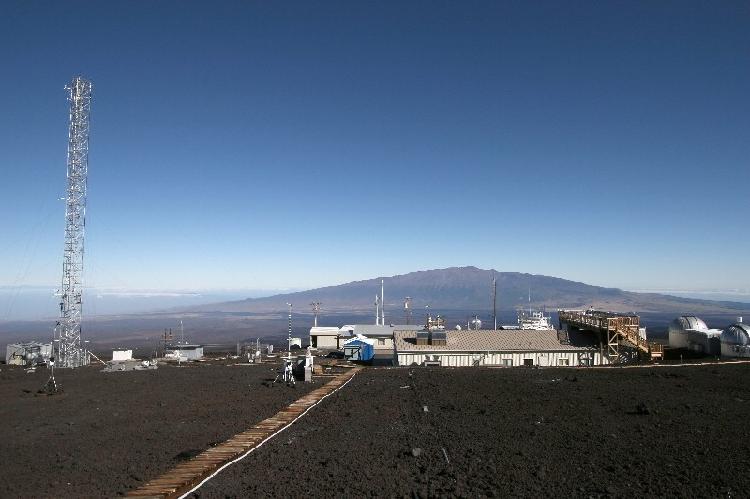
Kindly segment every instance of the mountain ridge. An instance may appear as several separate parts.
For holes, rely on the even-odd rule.
[[[651,312],[693,314],[710,311],[727,313],[750,310],[750,305],[744,303],[683,298],[659,293],[641,293],[583,283],[552,276],[514,272],[501,272],[494,269],[482,269],[471,266],[416,271],[392,276],[383,276],[290,293],[189,307],[185,310],[196,312],[256,312],[285,310],[287,302],[306,310],[310,302],[319,300],[327,311],[361,311],[374,309],[375,295],[380,293],[380,281],[384,281],[386,311],[403,310],[404,297],[411,296],[413,311],[429,306],[433,310],[443,309],[484,311],[492,308],[491,291],[492,277],[497,279],[498,309],[507,310],[530,306],[536,308],[594,308],[620,312]]]

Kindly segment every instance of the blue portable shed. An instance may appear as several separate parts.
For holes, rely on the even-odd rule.
[[[374,349],[372,340],[361,338],[355,338],[344,343],[344,353],[346,358],[352,361],[370,361],[374,356]]]

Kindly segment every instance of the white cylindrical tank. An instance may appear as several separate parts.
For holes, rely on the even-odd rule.
[[[738,322],[726,328],[721,335],[721,355],[725,357],[737,357],[750,358],[750,325]]]

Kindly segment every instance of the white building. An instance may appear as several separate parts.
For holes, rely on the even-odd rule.
[[[344,325],[340,328],[334,327],[313,327],[310,331],[310,344],[312,348],[333,349],[340,349],[344,347],[344,342],[358,336],[363,336],[374,340],[374,348],[377,350],[387,350],[390,357],[393,347],[393,333],[395,329],[404,330],[421,330],[424,326],[411,326],[360,324]]]
[[[310,347],[316,349],[340,349],[344,342],[339,338],[340,330],[338,327],[312,327],[310,331]]]
[[[407,331],[413,331],[424,330],[424,326],[420,325],[387,325],[357,324],[355,325],[345,325],[340,328],[340,333],[342,337],[348,339],[360,336],[375,340],[374,345],[375,350],[385,349],[392,351],[393,347],[394,335],[394,330]]]
[[[510,330],[446,330],[444,344],[434,344],[430,338],[425,344],[417,344],[417,331],[403,331],[395,330],[394,335],[394,364],[404,366],[415,365],[464,366],[540,366],[544,367],[563,366],[601,365],[609,363],[608,359],[594,348],[574,346],[560,343],[556,331]]]

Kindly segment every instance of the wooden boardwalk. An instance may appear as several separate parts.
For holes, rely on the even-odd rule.
[[[650,355],[651,359],[663,359],[663,346],[655,342],[649,342],[640,333],[640,317],[632,314],[622,314],[593,310],[582,311],[576,310],[558,310],[560,324],[565,323],[582,330],[587,330],[607,335],[608,355],[611,362],[618,362],[620,358],[620,345],[630,346],[643,353]]]
[[[176,467],[128,494],[129,497],[176,498],[190,492],[229,465],[243,458],[281,431],[293,423],[326,397],[345,385],[361,368],[355,368],[336,376],[324,385],[310,392],[271,417],[261,422],[244,432],[240,433],[223,443],[209,449],[189,460],[177,465]]]

